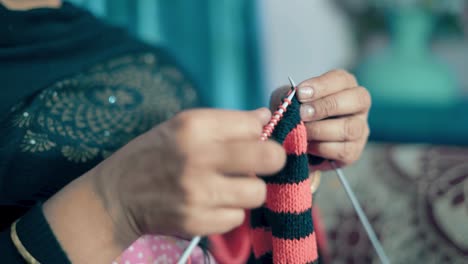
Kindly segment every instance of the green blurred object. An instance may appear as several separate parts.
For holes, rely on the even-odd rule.
[[[448,66],[437,59],[430,51],[430,42],[436,19],[435,15],[426,9],[415,7],[401,7],[390,11],[389,18],[391,28],[390,45],[383,52],[370,56],[359,65],[356,73],[361,83],[369,89],[373,97],[374,104],[423,106],[428,104],[432,107],[447,107],[455,104],[459,95],[459,91],[455,75]]]

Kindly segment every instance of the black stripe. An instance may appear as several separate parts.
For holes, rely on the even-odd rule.
[[[325,160],[324,158],[316,156],[309,154],[308,155],[308,160],[309,164],[313,166],[317,166],[323,163]]]
[[[272,138],[278,142],[282,144],[286,137],[288,133],[296,127],[301,121],[299,107],[300,109],[300,103],[295,96],[292,100],[292,104],[288,106],[286,113],[284,113],[283,117],[276,127],[272,134]]]
[[[273,259],[272,254],[271,252],[268,252],[256,259],[256,263],[259,264],[271,264],[273,263]]]
[[[266,215],[266,208],[262,206],[262,207],[251,210],[250,215],[250,223],[252,228],[269,228]]]
[[[310,235],[314,232],[314,229],[312,221],[312,214],[311,208],[299,214],[293,213],[276,213],[266,208],[268,222],[270,223],[272,231],[272,235],[275,237],[285,239],[297,239],[304,238]]]
[[[263,177],[264,181],[267,183],[281,184],[294,183],[298,183],[303,181],[308,178],[309,175],[307,154],[303,154],[298,156],[293,154],[287,155],[287,162],[284,168],[278,173],[272,176]]]

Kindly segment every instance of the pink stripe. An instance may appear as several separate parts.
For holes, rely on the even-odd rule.
[[[256,229],[251,229],[251,233],[253,249],[255,257],[259,257],[263,255],[268,252],[272,252],[272,236],[271,231],[263,228],[254,228]]]
[[[305,238],[299,239],[282,239],[273,237],[273,263],[291,263],[300,264],[309,263],[314,261],[318,259],[317,243],[316,242],[315,232]]]
[[[303,122],[301,120],[301,123],[296,126],[286,137],[283,143],[283,146],[287,154],[292,154],[299,155],[303,154],[307,152],[307,135],[306,128]]]
[[[267,184],[267,197],[266,206],[271,210],[278,213],[300,213],[306,210],[311,208],[312,204],[312,197],[310,184],[310,180],[309,178],[299,183],[281,184]]]

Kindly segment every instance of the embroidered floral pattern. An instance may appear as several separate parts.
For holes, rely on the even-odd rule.
[[[48,139],[48,135],[46,134],[41,134],[35,133],[29,130],[27,130],[25,135],[22,141],[20,146],[23,151],[34,152],[42,152],[47,151],[55,147],[57,145],[56,144]]]
[[[32,114],[26,111],[25,111],[16,116],[16,117],[13,121],[13,123],[17,126],[21,128],[26,127],[28,127],[30,124],[33,116],[32,115]]]
[[[121,146],[133,138],[149,129],[156,124],[169,118],[182,109],[192,106],[196,100],[196,94],[190,83],[175,66],[159,63],[159,59],[152,52],[143,54],[123,56],[95,66],[88,71],[60,81],[42,91],[26,111],[22,108],[15,109],[15,116],[13,124],[17,127],[26,129],[24,139],[21,145],[21,150],[25,152],[41,152],[48,151],[57,146],[64,157],[68,160],[75,163],[84,163],[97,157],[104,158],[110,155]]]
[[[77,163],[82,162],[86,162],[96,157],[100,149],[96,148],[91,148],[84,145],[81,145],[77,147],[68,146],[64,146],[61,151],[64,156],[70,161],[76,162]]]

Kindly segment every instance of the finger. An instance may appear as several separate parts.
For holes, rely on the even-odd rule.
[[[364,147],[364,143],[360,139],[359,141],[345,142],[329,142],[313,143],[309,144],[308,151],[310,154],[339,162],[345,165],[351,164],[358,160],[361,154]]]
[[[271,117],[271,111],[266,108],[260,108],[250,112],[252,113],[257,116],[257,117],[260,121],[262,125],[265,125],[270,121]]]
[[[236,141],[218,145],[213,156],[215,160],[215,165],[222,174],[243,174],[254,173],[262,175],[267,175],[275,173],[282,169],[286,161],[286,154],[284,149],[277,143],[270,140],[265,142],[257,140],[253,140],[249,141]]]
[[[264,203],[266,198],[266,185],[264,181],[256,177],[251,177],[248,175],[237,175],[206,174],[186,180],[186,186],[192,186],[187,189],[185,196],[185,202],[191,205],[201,207],[212,207],[237,208],[250,209],[258,207]]]
[[[298,100],[301,102],[310,102],[327,96],[349,88],[358,86],[356,79],[353,75],[344,70],[333,70],[322,75],[314,78],[309,79],[303,82],[298,85]]]
[[[339,93],[333,94],[309,103],[302,104],[300,111],[302,120],[307,122],[310,121],[321,120],[330,117],[353,114],[367,111],[370,107],[370,96],[367,90],[362,87],[357,87],[355,88],[345,90]]]
[[[239,111],[219,110],[205,109],[186,111],[181,113],[175,118],[176,126],[183,134],[182,137],[193,138],[194,135],[200,135],[202,136],[210,134],[209,141],[222,141],[236,139],[259,139],[261,135],[263,127],[268,121],[271,115],[269,110],[265,108],[261,108],[254,111]]]
[[[266,185],[264,181],[258,178],[224,177],[218,177],[218,179],[213,187],[211,191],[213,193],[211,199],[218,199],[215,206],[220,207],[251,209],[261,206],[266,201]]]
[[[308,141],[328,141],[332,142],[334,141],[338,142],[343,141],[354,141],[359,139],[363,137],[368,129],[367,127],[367,123],[364,118],[357,116],[348,116],[335,119],[327,119],[318,121],[310,122],[305,123],[307,131],[307,135]]]
[[[328,161],[324,161],[324,162],[318,165],[310,165],[310,170],[315,170],[324,171],[322,172],[326,171],[333,170],[333,166],[332,168],[331,165]],[[336,164],[338,164],[337,162]]]
[[[245,219],[245,211],[241,209],[223,208],[205,208],[201,209],[193,209],[188,215],[185,219],[189,219],[184,225],[186,230],[185,232],[192,236],[199,235],[204,236],[214,234],[220,234],[225,233],[237,227],[243,223]]]

